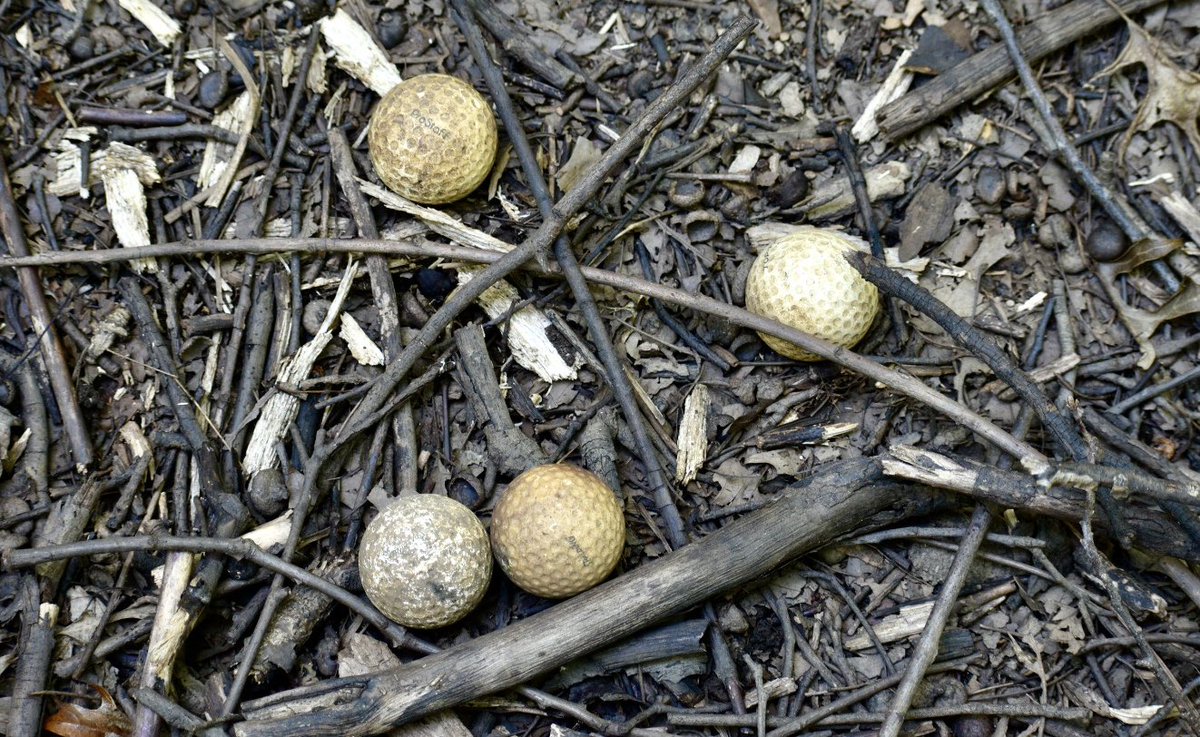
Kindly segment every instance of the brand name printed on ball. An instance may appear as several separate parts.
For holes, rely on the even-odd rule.
[[[450,133],[448,129],[438,125],[431,119],[418,112],[412,112],[412,118],[420,126],[444,139],[448,138]]]
[[[591,566],[591,557],[582,547],[574,535],[571,535],[566,538],[567,545],[579,556],[579,560],[582,566],[586,568]]]

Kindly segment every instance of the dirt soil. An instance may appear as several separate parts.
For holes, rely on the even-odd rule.
[[[1008,0],[930,0],[691,1],[421,0],[0,0],[0,458],[0,699],[10,736],[366,734],[398,729],[425,737],[709,734],[1200,735],[1200,713],[1190,696],[1200,681],[1200,445],[1195,444],[1200,370],[1200,1]],[[626,539],[610,584],[560,603],[514,586],[498,561],[479,604],[447,627],[409,630],[381,615],[363,592],[357,554],[365,529],[395,495],[448,495],[490,527],[493,508],[518,473],[551,461],[588,467],[618,495]],[[496,161],[475,191],[449,204],[418,205],[388,190],[374,170],[367,132],[376,103],[399,81],[436,72],[467,81],[496,113]],[[748,279],[758,253],[813,225],[854,236],[826,277],[788,276],[783,293],[821,292],[817,320],[787,326],[745,311]],[[861,341],[843,347],[799,334],[855,314],[830,291],[845,280],[878,297],[880,308]],[[445,550],[393,564],[419,582]],[[590,561],[586,531],[561,533]],[[1006,24],[1024,44],[1015,73]]]

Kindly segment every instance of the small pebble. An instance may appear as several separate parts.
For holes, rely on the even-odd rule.
[[[205,74],[200,81],[197,94],[197,102],[200,107],[211,110],[217,108],[224,100],[229,92],[229,82],[228,73],[223,69],[216,69]]]
[[[1069,274],[1076,274],[1086,270],[1086,264],[1081,256],[1075,247],[1068,247],[1060,251],[1058,262],[1064,273]]]
[[[804,169],[798,168],[793,171],[768,192],[768,200],[773,206],[783,209],[790,208],[807,196],[810,190],[810,184]]]
[[[386,50],[396,46],[404,40],[408,30],[405,18],[401,13],[385,10],[380,15],[376,31],[380,42]]]
[[[975,191],[979,200],[988,205],[995,205],[1005,196],[1007,188],[1004,173],[997,168],[988,166],[980,169],[976,177],[975,186]]]
[[[484,496],[479,490],[475,482],[463,477],[455,477],[449,484],[447,491],[448,496],[456,501],[473,510],[477,509],[484,500]]]
[[[454,272],[436,269],[422,268],[417,271],[415,276],[418,289],[425,298],[432,301],[439,301],[445,299],[457,286],[457,279]]]
[[[1112,261],[1120,258],[1128,248],[1130,243],[1128,238],[1120,228],[1110,221],[1102,220],[1097,222],[1087,236],[1085,243],[1085,249],[1090,257],[1102,262]]]
[[[79,35],[71,43],[68,52],[72,59],[79,61],[84,61],[90,59],[94,56],[95,48],[95,43],[91,37],[86,35]]]
[[[1065,247],[1073,243],[1073,229],[1069,221],[1064,215],[1058,213],[1049,216],[1038,228],[1037,235],[1039,243],[1047,248]]]

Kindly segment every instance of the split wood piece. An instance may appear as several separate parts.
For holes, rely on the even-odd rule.
[[[494,319],[507,315],[507,339],[512,349],[513,357],[520,365],[532,371],[546,382],[577,378],[576,362],[568,363],[550,337],[551,321],[543,311],[531,304],[514,311],[510,308],[519,301],[519,293],[507,280],[500,280],[481,295],[477,301],[487,314]],[[483,232],[465,225],[451,215],[436,209],[416,204],[374,183],[359,178],[358,183],[363,193],[376,199],[386,207],[415,217],[435,232],[454,241],[468,243],[476,247],[499,252],[506,252],[512,249],[510,245]],[[480,269],[472,268],[460,268],[457,273],[460,285],[469,282]]]
[[[711,403],[708,387],[703,384],[697,384],[685,401],[682,420],[679,425],[678,434],[675,479],[682,484],[687,484],[694,480],[707,457],[708,446],[707,427],[707,419]]]
[[[927,451],[911,446],[896,446],[882,462],[884,473],[892,477],[921,482],[934,487],[958,492],[1030,513],[1078,522],[1083,518],[1085,506],[1085,492],[1069,487],[1044,488],[1035,477],[1023,473],[1006,471],[970,460]],[[1187,537],[1175,523],[1172,517],[1160,510],[1138,504],[1126,503],[1122,508],[1125,523],[1132,532],[1137,547],[1191,561],[1200,560],[1200,544]],[[1102,515],[1094,520],[1101,530],[1108,531],[1106,518]]]
[[[1034,472],[1050,463],[1041,452],[958,402],[932,389],[918,379],[771,319],[713,298],[601,269],[583,267],[583,275],[592,283],[655,298],[674,305],[703,312],[744,328],[773,335],[884,385],[941,413],[1005,452],[1019,458]],[[272,253],[283,251],[317,254],[334,253],[382,253],[397,257],[441,258],[482,263],[508,263],[511,255],[448,244],[363,239],[294,238],[288,239],[203,240],[147,246],[146,256],[188,256],[211,252]],[[103,251],[43,253],[36,257],[0,259],[0,266],[55,265],[65,263],[109,263],[128,259],[119,249]],[[522,262],[521,266],[541,274],[559,276],[554,270],[541,270],[533,263]],[[370,425],[369,421],[361,421],[355,433]],[[526,258],[527,243],[517,256]],[[442,330],[449,322],[438,325]]]
[[[325,625],[328,615],[335,601],[325,593],[303,586],[295,586],[287,595],[275,614],[259,648],[250,672],[251,680],[260,685],[268,683],[271,678],[281,673],[291,673],[295,667],[299,648],[309,641],[316,629]],[[308,567],[309,571],[341,588],[348,588],[358,581],[357,565],[352,555],[339,554],[329,557],[321,557]],[[283,529],[279,544],[283,544],[287,536],[287,530]],[[265,549],[270,546],[255,542]]]
[[[523,64],[536,73],[546,82],[559,90],[564,90],[577,80],[576,75],[540,48],[531,38],[531,32],[516,21],[508,17],[492,2],[482,2],[478,0],[468,0],[481,24],[501,42],[504,51],[521,60]]]
[[[98,174],[103,182],[105,193],[105,204],[110,216],[112,226],[122,247],[137,248],[149,245],[151,241],[147,216],[147,202],[143,185],[157,183],[160,179],[154,159],[140,150],[125,144],[113,142],[103,151],[99,161],[93,164],[92,171]],[[131,268],[138,272],[156,273],[158,264],[152,259],[136,259],[130,262]]]
[[[928,512],[934,503],[931,495],[903,494],[878,483],[879,466],[873,461],[859,459],[830,465],[807,482],[793,488],[780,500],[706,537],[525,620],[400,667],[336,685],[345,702],[309,712],[306,703],[275,696],[270,707],[248,712],[249,720],[233,727],[236,737],[266,737],[270,735],[368,735],[485,694],[513,686],[631,634],[671,614],[685,610],[725,590],[752,581],[789,560],[860,527],[867,520],[885,524],[910,515]]]
[[[371,36],[349,13],[339,7],[333,15],[320,21],[320,30],[332,53],[335,64],[380,96],[384,95],[401,81],[401,75],[386,53]]]
[[[489,355],[483,329],[477,323],[456,330],[455,337],[459,358],[458,365],[461,384],[468,398],[475,423],[483,429],[488,457],[501,473],[507,476],[515,476],[534,466],[546,463],[547,459],[535,440],[521,432],[513,423],[501,393],[494,366]]]
[[[42,602],[36,577],[30,574],[21,577],[13,588],[12,608],[21,612],[21,635],[10,692],[6,735],[13,737],[36,737],[42,734],[43,702],[49,667],[55,640],[55,628],[59,615],[59,606],[50,602]]]
[[[127,12],[148,29],[157,41],[164,47],[170,49],[182,30],[179,22],[155,4],[146,0],[117,0],[120,7]]]
[[[45,364],[49,383],[59,410],[75,463],[79,467],[89,466],[93,459],[92,447],[79,407],[59,336],[54,324],[54,315],[46,302],[40,276],[36,268],[17,269],[22,295],[29,310],[32,336],[38,345]],[[11,255],[21,257],[30,255],[22,222],[16,204],[5,160],[0,155],[0,234],[7,245],[6,251]]]
[[[973,100],[1013,75],[1015,68],[1003,44],[998,43],[974,55],[898,100],[882,107],[876,117],[877,125],[887,139],[894,140],[912,133],[962,104]],[[1021,47],[1027,59],[1034,62],[1116,20],[1121,12],[1129,14],[1160,4],[1163,0],[1077,0],[1050,12],[1022,29],[1018,35]]]
[[[288,433],[299,410],[300,399],[292,393],[276,390],[266,401],[259,415],[242,460],[242,466],[248,478],[263,470],[275,467],[280,461],[275,447]],[[316,334],[287,360],[277,372],[277,384],[295,386],[308,376],[315,362],[333,338],[333,329],[359,270],[353,258],[347,266],[338,289]]]

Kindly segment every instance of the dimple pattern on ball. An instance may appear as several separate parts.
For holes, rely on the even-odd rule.
[[[370,157],[378,175],[391,190],[413,201],[428,204],[442,204],[462,198],[479,186],[491,169],[497,148],[497,129],[490,106],[474,88],[456,77],[443,74],[426,74],[402,81],[383,97],[372,114],[368,138]]]
[[[372,603],[389,618],[404,626],[420,628],[441,627],[457,621],[477,606],[486,591],[491,575],[492,563],[487,532],[472,510],[451,499],[433,494],[410,494],[398,498],[378,514],[365,532],[359,551],[360,574],[364,590]]]
[[[865,280],[844,258],[844,254],[863,244],[861,240],[842,233],[807,226],[764,248],[750,268],[745,291],[747,309],[843,347],[853,346],[867,333],[878,312],[880,300],[877,288]],[[815,361],[822,358],[791,343],[760,332],[761,337],[775,351],[794,360]]]
[[[491,529],[492,547],[499,565],[516,585],[533,594],[547,598],[564,598],[588,589],[605,579],[615,567],[622,553],[625,539],[625,528],[622,510],[612,490],[594,473],[568,464],[549,464],[529,469],[512,481],[495,506]]]

